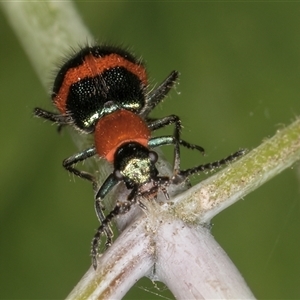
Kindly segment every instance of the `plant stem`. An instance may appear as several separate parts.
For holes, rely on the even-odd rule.
[[[20,41],[38,75],[40,80],[48,92],[49,85],[48,79],[55,66],[62,60],[63,56],[82,45],[93,41],[90,32],[83,23],[72,2],[58,1],[27,1],[2,1],[1,4],[2,9]]]
[[[242,198],[293,164],[300,159],[300,121],[298,118],[290,125],[277,131],[273,137],[266,140],[258,147],[250,152],[234,164],[203,181],[179,196],[174,202],[178,201],[174,206],[174,214],[180,216],[181,219],[189,223],[208,223],[213,217],[226,208]]]

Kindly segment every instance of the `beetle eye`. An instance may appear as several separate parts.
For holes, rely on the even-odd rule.
[[[115,170],[114,173],[115,178],[120,181],[123,180],[123,176],[121,172],[119,170]]]
[[[152,151],[150,151],[149,154],[149,158],[152,163],[156,163],[158,159],[158,154],[156,152]]]

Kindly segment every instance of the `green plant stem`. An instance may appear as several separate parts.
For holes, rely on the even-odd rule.
[[[267,181],[291,166],[300,159],[300,121],[298,118],[290,125],[277,131],[274,136],[264,141],[261,145],[254,149],[234,164],[203,181],[179,196],[175,201],[174,210],[174,214],[180,216],[181,219],[189,223],[207,223],[216,215],[223,210],[259,187]]]
[[[66,54],[82,45],[94,41],[89,31],[82,21],[75,8],[71,2],[59,1],[23,1],[1,1],[1,7],[30,60],[37,73],[40,80],[48,92],[49,85],[49,75]]]

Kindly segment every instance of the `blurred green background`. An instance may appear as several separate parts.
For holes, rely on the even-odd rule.
[[[146,3],[121,3],[81,2],[76,4],[84,20],[98,40],[128,46],[145,59],[152,83],[161,82],[172,69],[181,71],[180,84],[167,100],[154,111],[153,117],[178,114],[184,123],[183,139],[204,146],[208,155],[200,161],[198,156],[183,151],[183,166],[185,167],[222,158],[242,147],[250,149],[257,147],[264,139],[273,135],[278,129],[294,120],[300,114],[300,3],[245,3],[158,2]],[[93,194],[90,184],[79,179],[74,180],[61,166],[62,160],[77,151],[66,131],[58,135],[54,126],[32,117],[32,111],[35,106],[51,109],[51,103],[12,31],[0,12],[0,34],[1,38],[0,55],[0,107],[1,162],[0,185],[0,231],[0,299],[60,299],[66,297],[90,265],[90,242],[97,224],[93,206]],[[258,299],[283,298],[300,299],[300,248],[299,172],[297,164],[214,218],[212,231],[216,239],[235,263]],[[165,297],[173,298],[163,287],[158,291],[148,279],[140,280],[125,299],[154,299],[156,293]],[[206,176],[193,177],[193,182],[197,182]],[[171,160],[171,151],[166,155]]]

